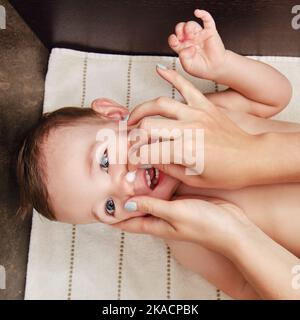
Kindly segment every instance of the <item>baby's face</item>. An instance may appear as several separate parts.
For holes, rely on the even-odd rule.
[[[112,224],[134,217],[144,215],[140,213],[129,213],[124,210],[124,204],[131,197],[135,195],[146,195],[163,199],[170,199],[178,185],[178,181],[159,172],[158,182],[154,189],[148,186],[145,169],[138,169],[135,181],[129,182],[125,177],[128,172],[126,164],[109,164],[110,149],[105,144],[96,140],[97,133],[103,128],[113,129],[119,138],[121,134],[119,130],[118,121],[104,120],[99,119],[69,127],[62,127],[51,131],[45,145],[44,151],[47,180],[47,187],[51,203],[55,216],[58,221],[75,224],[85,224],[97,222]],[[148,172],[152,176],[156,172]]]

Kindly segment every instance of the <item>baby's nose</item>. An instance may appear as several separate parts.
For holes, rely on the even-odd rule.
[[[114,181],[114,190],[116,194],[120,198],[128,198],[134,196],[134,183],[136,176],[137,175],[133,172],[127,172],[127,171],[125,164],[124,166],[116,175]]]
[[[120,172],[114,172],[113,183],[113,199],[115,200],[116,208],[117,208],[115,216],[111,223],[117,223],[124,220],[130,219],[136,217],[143,216],[146,214],[139,212],[134,212],[129,215],[127,211],[123,208],[127,200],[135,195],[135,185],[136,173],[127,172],[127,169],[125,165],[125,170],[119,168]]]

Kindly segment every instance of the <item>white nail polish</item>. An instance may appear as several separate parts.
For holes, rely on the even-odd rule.
[[[127,173],[125,177],[127,181],[131,183],[135,181],[136,177],[136,171],[131,171]]]
[[[158,63],[157,63],[156,67],[163,70],[168,70],[166,66],[162,64]]]

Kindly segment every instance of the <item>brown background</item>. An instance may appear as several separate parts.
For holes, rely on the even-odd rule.
[[[99,1],[91,0],[10,0],[33,29],[41,38],[47,47],[60,46],[102,52],[153,54],[172,54],[166,43],[167,36],[172,32],[176,23],[193,19],[193,12],[195,8],[202,8],[211,12],[217,22],[219,31],[227,47],[242,54],[273,55],[298,55],[300,48],[300,31],[293,30],[291,26],[291,8],[298,2],[294,0],[257,0],[251,1],[233,0],[229,1],[215,0],[206,1],[176,0],[167,1],[159,0],[103,0]]]
[[[240,0],[224,1],[194,1],[182,0],[164,1],[128,0],[124,1],[90,0],[11,0],[11,2],[48,49],[58,46],[100,52],[146,54],[172,54],[167,46],[166,38],[173,31],[174,25],[178,22],[192,19],[192,11],[197,7],[207,9],[214,15],[220,32],[227,47],[242,54],[257,55],[275,55],[300,56],[300,31],[293,30],[291,26],[291,9],[298,2],[289,0],[267,1],[244,1]],[[0,265],[5,266],[7,273],[7,290],[0,290],[0,299],[23,299],[30,229],[30,220],[23,222],[15,216],[18,203],[18,196],[14,171],[14,162],[17,149],[24,134],[39,118],[42,112],[43,88],[49,52],[6,0],[0,0],[0,5],[4,5],[7,11],[7,30],[0,30],[0,241]]]

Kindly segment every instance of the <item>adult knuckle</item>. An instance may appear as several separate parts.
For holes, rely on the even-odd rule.
[[[157,106],[162,107],[168,103],[169,101],[168,97],[162,96],[158,97],[156,100],[156,104]]]
[[[141,211],[147,213],[152,213],[153,211],[153,204],[149,201],[145,201],[141,203],[140,208],[141,206]]]

